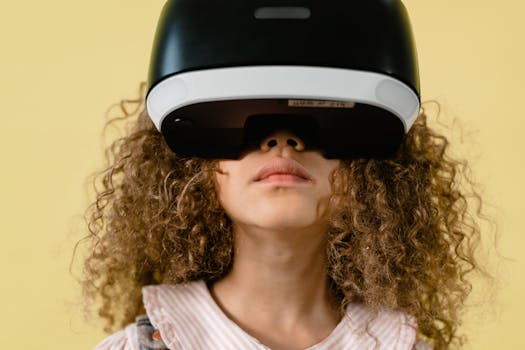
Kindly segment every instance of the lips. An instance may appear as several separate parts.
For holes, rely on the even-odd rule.
[[[272,175],[280,174],[285,175],[294,175],[301,178],[305,180],[313,180],[313,178],[301,164],[296,161],[292,159],[282,158],[275,158],[261,168],[254,179],[254,181],[260,181]]]

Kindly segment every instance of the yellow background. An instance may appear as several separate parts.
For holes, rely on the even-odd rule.
[[[84,183],[87,175],[102,165],[101,133],[106,108],[123,98],[135,98],[140,80],[145,80],[154,31],[163,0],[92,0],[88,1],[54,0],[3,1],[0,7],[0,77],[1,81],[0,164],[0,225],[1,231],[0,260],[2,312],[0,323],[0,347],[8,349],[90,349],[105,336],[98,322],[87,323],[83,321],[79,289],[68,270],[74,243],[84,235],[81,214],[89,202]],[[464,328],[472,343],[465,349],[523,349],[523,324],[525,280],[525,236],[522,229],[525,169],[523,164],[525,145],[523,109],[525,70],[524,20],[525,5],[524,1],[452,0],[406,0],[415,35],[419,60],[423,101],[436,100],[442,104],[442,121],[448,123],[457,118],[450,132],[456,152],[470,157],[474,178],[484,186],[483,196],[493,205],[486,210],[499,221],[497,229],[500,233],[499,252],[509,259],[495,267],[500,279],[501,291],[495,303],[484,309],[474,308],[468,312]],[[486,245],[491,243],[491,228],[486,227]]]

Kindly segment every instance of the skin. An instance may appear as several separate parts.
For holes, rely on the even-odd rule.
[[[303,349],[321,341],[329,335],[340,321],[335,300],[329,295],[326,271],[325,237],[328,227],[325,215],[331,191],[328,175],[339,166],[340,160],[324,158],[319,151],[305,150],[303,141],[289,131],[277,130],[261,142],[260,147],[243,153],[237,160],[221,160],[218,165],[224,174],[217,174],[217,191],[222,205],[233,224],[235,252],[232,270],[222,279],[209,286],[211,294],[224,313],[248,333],[273,350]],[[298,184],[260,183],[252,181],[260,168],[276,157],[289,158],[301,163],[313,178],[310,182]]]

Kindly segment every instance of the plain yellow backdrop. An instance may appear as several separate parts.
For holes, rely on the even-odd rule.
[[[146,79],[153,34],[164,0],[139,1],[135,0],[47,1],[25,0],[0,4],[1,119],[0,126],[1,205],[0,212],[1,237],[0,254],[2,313],[0,324],[0,343],[2,348],[46,349],[92,349],[105,335],[96,319],[88,323],[83,320],[79,288],[68,269],[74,245],[85,233],[81,214],[89,202],[85,184],[86,176],[103,164],[101,133],[106,109],[123,98],[135,98],[139,82]],[[463,330],[472,341],[465,349],[523,349],[522,321],[524,310],[525,236],[522,232],[525,169],[523,152],[525,148],[523,103],[525,77],[524,2],[520,0],[489,1],[485,0],[406,0],[416,40],[420,69],[422,101],[438,100],[442,108],[442,121],[451,125],[450,134],[455,152],[468,157],[476,180],[484,186],[483,195],[492,206],[486,209],[497,221],[500,234],[499,253],[509,259],[494,267],[500,280],[500,294],[494,302],[484,308],[477,307],[468,312]],[[491,238],[493,228],[484,226],[487,246],[494,243]],[[476,292],[482,296],[487,286],[475,284]]]

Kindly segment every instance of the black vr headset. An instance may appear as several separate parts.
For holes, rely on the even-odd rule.
[[[420,109],[420,93],[417,55],[407,11],[400,0],[168,0],[163,8],[156,32],[151,58],[146,101],[148,114],[172,151],[181,156],[193,156],[205,158],[237,159],[242,150],[258,145],[262,139],[277,129],[284,129],[294,133],[304,141],[307,150],[321,150],[325,158],[387,158],[394,154],[417,117]]]

